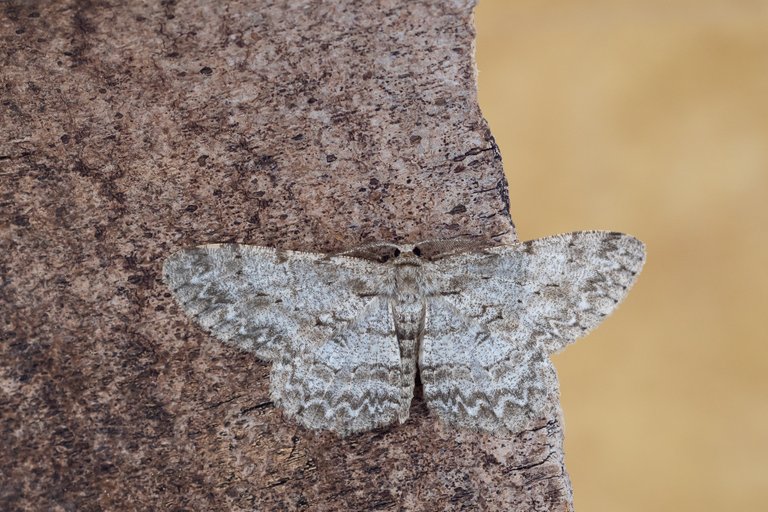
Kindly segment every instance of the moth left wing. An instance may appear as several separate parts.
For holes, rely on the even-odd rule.
[[[273,362],[270,386],[272,399],[290,415],[308,428],[332,430],[343,435],[367,430],[407,418],[411,398],[401,396],[400,357],[391,307],[383,295],[391,284],[392,268],[358,258],[279,250],[255,246],[230,244],[201,246],[181,251],[166,259],[163,276],[179,302],[199,324],[224,341],[255,353],[259,358]]]
[[[235,244],[212,244],[182,250],[170,256],[164,263],[164,279],[183,309],[209,332],[223,341],[254,353],[261,359],[272,362],[285,352],[296,353],[304,346],[331,338],[338,330],[354,321],[382,289],[391,273],[391,268],[362,259]]]
[[[401,423],[407,419],[412,395],[411,386],[404,395],[400,355],[395,330],[391,304],[385,297],[377,297],[358,313],[356,318],[342,327],[326,341],[305,347],[301,353],[293,354],[287,352],[274,362],[271,377],[271,397],[290,417],[294,417],[307,428],[331,430],[343,436],[387,425],[397,421]]]

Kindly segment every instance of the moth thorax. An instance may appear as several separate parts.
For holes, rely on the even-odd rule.
[[[420,268],[412,266],[401,266],[396,269],[395,278],[395,292],[393,298],[393,309],[396,332],[399,339],[416,339],[421,330],[425,311],[425,303],[423,294],[420,289]]]

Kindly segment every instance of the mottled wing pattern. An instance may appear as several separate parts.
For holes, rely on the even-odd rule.
[[[356,319],[348,323],[328,340],[303,352],[296,361],[287,356],[277,359],[273,366],[271,378],[272,399],[290,416],[294,417],[302,424],[310,428],[331,430],[343,435],[364,431],[407,419],[412,396],[402,397],[401,392],[401,363],[391,306],[385,298],[376,298],[360,311]]]
[[[293,251],[284,251],[251,245],[223,244],[200,246],[180,251],[169,257],[164,264],[164,279],[185,311],[213,335],[224,341],[254,353],[262,360],[273,361],[286,352],[294,354],[304,347],[330,338],[342,327],[358,319],[359,315],[380,291],[392,271],[387,267],[359,259]]]
[[[531,349],[538,348],[550,353],[560,350],[595,327],[614,310],[627,293],[644,262],[644,245],[637,239],[620,233],[589,231],[558,235],[507,246],[499,246],[476,252],[470,252],[437,261],[429,265],[429,273],[433,280],[435,289],[467,316],[495,331],[512,337]]]
[[[456,248],[446,241],[416,245],[412,257],[422,256],[417,292],[427,305],[419,335],[419,368],[427,404],[447,423],[495,432],[520,430],[538,417],[553,415],[557,406],[550,398],[558,383],[548,356],[595,327],[623,298],[644,262],[644,247],[637,239],[617,233],[577,232],[508,246]],[[373,244],[341,257],[240,245],[209,245],[181,251],[165,261],[164,278],[185,310],[214,335],[273,363],[271,393],[274,401],[306,427],[331,430],[344,435],[406,420],[412,395],[413,378],[402,371],[414,363],[402,359],[396,333],[392,298],[400,294],[393,266],[348,256],[363,256],[383,262],[401,253],[393,244]]]
[[[445,298],[435,297],[428,304],[426,323],[419,359],[420,376],[424,387],[424,397],[429,407],[444,421],[457,426],[494,432],[515,432],[521,430],[536,416],[550,415],[553,404],[547,399],[549,391],[557,388],[557,378],[549,359],[543,352],[526,350],[503,333],[493,331],[465,314]]]
[[[357,258],[278,250],[256,246],[230,244],[201,246],[181,251],[166,259],[163,276],[184,310],[212,334],[224,341],[254,353],[260,358],[274,363],[270,382],[272,400],[308,428],[333,430],[342,435],[367,430],[407,418],[410,399],[401,396],[401,364],[391,307],[379,294],[391,288],[392,268]]]
[[[491,431],[518,430],[535,418],[547,414],[546,389],[556,389],[557,380],[547,357],[589,331],[614,309],[632,284],[644,261],[644,245],[637,240],[624,234],[603,232],[578,232],[444,258],[429,265],[433,295],[426,320],[419,363],[426,402],[445,422]]]

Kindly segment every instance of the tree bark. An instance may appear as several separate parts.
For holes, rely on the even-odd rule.
[[[538,428],[503,438],[441,427],[417,396],[406,424],[346,438],[305,430],[283,417],[268,399],[269,365],[212,339],[183,314],[160,279],[163,259],[179,248],[210,242],[237,242],[334,253],[373,240],[400,242],[473,235],[506,244],[516,240],[499,152],[477,105],[471,0],[305,1],[282,2],[23,2],[4,4],[0,26],[3,50],[0,116],[1,284],[0,406],[3,448],[0,453],[0,510],[571,510],[571,489],[563,463],[561,419],[543,417]]]

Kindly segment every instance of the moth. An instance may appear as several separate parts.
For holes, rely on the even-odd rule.
[[[498,246],[468,241],[437,240],[411,244],[375,243],[334,255],[233,244],[197,246],[174,253],[164,263],[164,279],[184,311],[214,336],[272,363],[269,389],[273,402],[306,428],[333,431],[343,436],[406,421],[418,376],[428,408],[443,422],[456,427],[499,433],[517,433],[537,419],[556,412],[548,395],[557,391],[557,378],[549,357],[598,325],[622,301],[645,261],[644,244],[622,233],[587,231]]]

